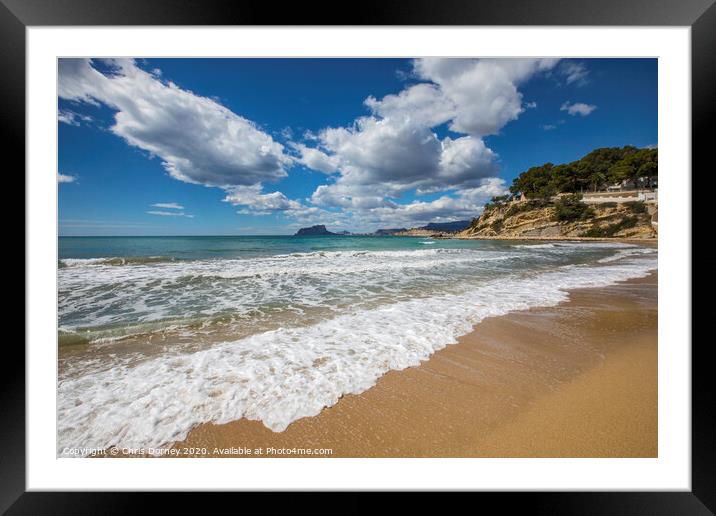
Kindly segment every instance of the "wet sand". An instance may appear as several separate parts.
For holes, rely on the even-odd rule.
[[[205,447],[208,456],[311,457],[299,450],[330,449],[332,457],[657,457],[657,273],[647,277],[604,288],[572,290],[569,300],[555,307],[532,309],[485,320],[456,344],[443,349],[417,367],[387,373],[370,389],[358,395],[348,395],[315,417],[298,420],[281,433],[273,433],[260,422],[243,419],[223,425],[205,424],[193,429],[186,440],[173,446],[178,451]]]

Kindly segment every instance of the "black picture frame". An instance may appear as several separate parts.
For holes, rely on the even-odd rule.
[[[99,25],[454,25],[691,26],[692,55],[692,170],[714,173],[714,166],[707,160],[712,148],[708,131],[716,121],[716,0],[482,0],[444,0],[439,3],[426,1],[368,0],[359,4],[287,3],[280,6],[255,0],[156,0],[150,1],[132,0],[0,0],[0,114],[6,159],[11,154],[17,170],[25,167],[25,31],[28,26]],[[482,494],[498,501],[503,510],[522,506],[535,514],[712,514],[716,507],[716,481],[714,456],[716,429],[711,420],[716,408],[708,351],[712,339],[706,337],[692,346],[692,492],[663,492]],[[154,495],[119,493],[49,493],[25,492],[25,380],[24,355],[12,341],[6,345],[0,399],[0,510],[13,514],[124,514],[143,509]],[[714,283],[707,271],[694,286],[695,293],[708,292]],[[370,501],[356,498],[346,508],[357,510],[370,508]],[[698,205],[693,206],[694,236],[701,227]],[[170,497],[188,509],[186,497],[175,493]],[[703,266],[716,265],[714,258],[703,258]],[[701,265],[699,257],[692,253],[692,266]],[[694,298],[693,310],[700,309]],[[291,504],[299,499],[294,494]]]

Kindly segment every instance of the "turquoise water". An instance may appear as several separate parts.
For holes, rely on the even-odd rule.
[[[188,237],[59,237],[59,258],[147,257],[158,256],[165,256],[177,259],[200,259],[243,258],[318,251],[379,250],[399,250],[424,249],[426,244],[431,239],[412,237],[325,236],[306,237],[287,236],[192,236]],[[441,248],[492,248],[504,246],[500,241],[439,240],[434,242]]]
[[[347,393],[366,391],[384,372],[414,366],[470,330],[484,318],[537,306],[552,306],[566,299],[568,289],[602,286],[644,275],[658,266],[656,249],[614,242],[531,242],[472,240],[432,240],[427,238],[326,236],[320,237],[267,236],[261,237],[66,237],[59,240],[58,285],[59,371],[58,394],[58,453],[66,447],[163,446],[184,437],[193,426],[207,422],[227,422],[244,417],[262,421],[270,430],[281,431],[298,418],[315,415]]]
[[[284,236],[228,237],[64,237],[59,240],[59,318],[60,344],[110,340],[135,335],[150,341],[159,337],[179,344],[196,343],[193,331],[199,325],[205,330],[201,341],[211,340],[207,334],[216,329],[222,336],[229,330],[233,336],[243,336],[281,326],[330,317],[337,308],[370,308],[409,299],[460,291],[495,279],[550,270],[563,266],[596,262],[623,248],[622,244],[536,244],[499,241],[390,237],[328,236],[306,237]]]

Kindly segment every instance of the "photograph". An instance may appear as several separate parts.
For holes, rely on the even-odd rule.
[[[439,57],[416,55],[404,57],[57,57],[56,458],[659,458],[658,237],[659,59],[655,57]]]
[[[155,494],[186,509],[189,495],[285,493],[293,511],[304,492],[347,494],[346,512],[366,512],[359,498],[375,493],[463,493],[498,502],[511,513],[553,514],[716,514],[713,375],[708,370],[708,340],[696,338],[713,275],[699,273],[710,201],[702,178],[712,168],[710,135],[716,112],[716,0],[602,0],[517,0],[372,2],[342,13],[317,5],[214,1],[0,0],[0,99],[9,177],[22,181],[24,224],[14,223],[24,237],[24,346],[8,346],[1,390],[0,514],[128,514],[144,510]]]

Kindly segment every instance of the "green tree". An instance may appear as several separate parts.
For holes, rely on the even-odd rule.
[[[601,148],[592,151],[578,160],[568,163],[557,165],[550,163],[530,168],[514,179],[510,189],[513,194],[521,193],[529,199],[547,199],[558,193],[570,193],[603,189],[610,183],[656,177],[658,173],[658,149],[639,149],[633,146]]]
[[[572,194],[561,197],[555,201],[555,219],[558,221],[568,222],[588,218],[594,215],[594,210],[582,202],[582,194]]]

